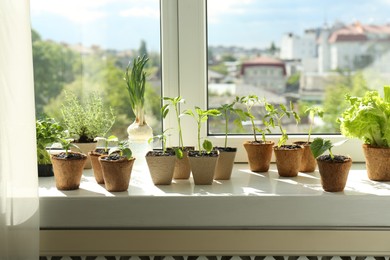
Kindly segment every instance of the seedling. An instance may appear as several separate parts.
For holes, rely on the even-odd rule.
[[[266,119],[265,116],[262,121],[263,121],[264,128],[257,127],[255,124],[255,117],[252,112],[252,109],[255,104],[262,104],[262,102],[265,106],[267,103],[265,99],[259,100],[259,98],[255,95],[249,95],[240,98],[236,96],[236,102],[238,102],[246,106],[246,113],[241,110],[236,110],[237,114],[241,117],[241,120],[248,118],[249,118],[251,122],[254,139],[255,142],[258,142],[257,136],[257,132],[262,134],[262,141],[265,142],[266,140],[266,136],[265,138],[266,133],[271,133],[271,132],[269,128],[271,125],[266,122],[267,117]]]
[[[153,141],[156,139],[162,142],[162,148],[163,154],[165,154],[167,149],[166,142],[167,144],[167,137],[166,132],[171,129],[166,129],[166,131],[165,129],[161,135],[158,135],[154,136],[148,140],[148,143],[154,142]]]
[[[68,138],[60,138],[59,141],[62,147],[65,151],[65,157],[68,157],[70,148],[73,147],[80,151],[81,152],[82,152],[80,148],[76,145],[73,143],[74,139]]]
[[[114,153],[120,153],[118,154],[122,157],[126,157],[129,161],[132,157],[132,152],[130,148],[128,146],[128,141],[119,141],[118,146],[114,147],[109,150],[109,156]]]
[[[266,103],[266,106],[265,106],[267,113],[265,117],[268,121],[267,122],[268,125],[274,127],[278,127],[282,135],[281,136],[278,141],[278,142],[277,146],[280,147],[286,143],[288,139],[287,131],[283,128],[282,121],[283,118],[287,116],[289,119],[292,115],[293,116],[297,124],[299,123],[300,119],[299,115],[294,111],[294,107],[291,101],[290,104],[290,109],[288,110],[286,106],[282,104],[280,104],[278,108],[275,108],[272,104]]]
[[[191,116],[194,118],[197,124],[197,135],[199,154],[203,153],[202,152],[202,148],[200,144],[201,137],[200,132],[201,134],[201,129],[202,123],[206,122],[209,116],[219,116],[220,114],[219,110],[213,109],[207,110],[203,110],[198,107],[195,107],[195,114],[192,110],[188,110],[190,109],[184,111],[184,114]],[[207,153],[211,152],[212,149],[205,149]],[[209,147],[210,145],[208,142],[205,147]],[[208,141],[209,142],[211,143],[212,142]],[[211,146],[212,148],[212,143],[211,145]]]
[[[316,115],[320,117],[321,119],[323,116],[324,112],[321,107],[315,106],[310,106],[312,107],[308,107],[305,111],[305,114],[309,114],[310,121],[310,125],[309,127],[307,143],[310,143],[310,139],[312,130],[313,122],[314,124],[314,119]]]
[[[241,109],[235,109],[234,106],[236,104],[237,98],[236,100],[229,104],[224,104],[217,108],[217,109],[225,120],[225,136],[224,147],[227,148],[228,132],[228,128],[229,120],[232,114],[235,114],[240,116],[243,112]],[[242,119],[238,118],[235,121],[236,125],[238,125],[241,127],[242,127],[241,120]]]
[[[322,138],[315,138],[313,142],[310,144],[310,148],[314,157],[316,158],[320,156],[325,152],[328,151],[329,155],[333,161],[334,158],[334,155],[331,150],[334,146],[338,146],[346,142],[348,140],[343,140],[334,144],[329,140],[326,140]]]
[[[163,118],[167,118],[166,117],[169,112],[169,106],[173,106],[175,111],[179,133],[179,146],[175,151],[176,156],[180,159],[184,158],[183,157],[183,151],[184,147],[183,140],[181,124],[181,117],[185,114],[180,114],[179,109],[179,104],[183,103],[186,101],[184,99],[179,96],[172,98],[168,97],[164,97],[163,99],[164,101],[168,101],[168,104],[165,104],[161,109],[161,111]]]
[[[95,141],[102,141],[100,140],[104,141],[104,151],[107,152],[108,152],[108,149],[109,143],[114,142],[118,142],[118,138],[114,135],[112,135],[107,138],[103,137],[97,137],[96,136]]]

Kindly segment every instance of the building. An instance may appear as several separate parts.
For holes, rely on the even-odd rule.
[[[284,62],[278,59],[262,56],[260,56],[248,61],[242,63],[241,70],[242,81],[243,85],[250,85],[260,90],[266,90],[270,92],[280,94],[284,92],[285,90],[286,74],[286,70]]]

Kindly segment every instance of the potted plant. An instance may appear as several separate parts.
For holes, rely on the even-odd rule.
[[[51,162],[50,155],[46,149],[48,145],[58,142],[61,137],[62,139],[64,129],[61,125],[52,118],[44,118],[36,121],[36,135],[37,153],[38,175],[40,177],[48,177],[53,176],[52,164]]]
[[[120,141],[117,147],[114,147],[109,150],[109,154],[100,156],[98,159],[101,165],[102,169],[105,187],[108,191],[113,192],[119,192],[126,191],[128,188],[130,180],[132,170],[135,159],[132,155],[132,151],[128,146],[128,141]]]
[[[281,137],[279,138],[277,146],[274,146],[274,151],[276,160],[276,164],[278,172],[281,177],[294,177],[298,175],[299,170],[302,156],[303,152],[303,146],[294,144],[290,145],[286,144],[288,137],[287,131],[283,128],[282,119],[286,117],[289,118],[293,117],[296,123],[300,122],[300,117],[294,110],[292,102],[290,102],[290,109],[286,109],[288,108],[282,104],[277,108],[270,104],[266,104],[267,115],[265,116],[269,119],[270,125],[278,127],[281,133]]]
[[[170,129],[167,129],[160,135],[155,136],[149,140],[149,142],[154,141],[152,140],[157,139],[162,142],[162,150],[157,150],[149,151],[146,155],[146,160],[152,180],[155,185],[167,185],[171,184],[173,177],[175,165],[176,158],[174,150],[167,150],[166,143],[167,138],[165,133]]]
[[[237,147],[227,147],[228,133],[228,129],[230,118],[232,114],[237,114],[242,113],[242,110],[235,109],[234,106],[236,104],[236,100],[231,103],[229,104],[224,104],[217,108],[223,118],[225,123],[224,128],[225,136],[224,143],[224,147],[215,147],[213,148],[219,151],[219,156],[216,167],[214,179],[219,180],[228,180],[231,178],[232,170],[237,150]],[[234,122],[241,126],[241,122],[240,118]]]
[[[345,187],[350,169],[352,164],[352,160],[349,156],[337,155],[333,155],[331,150],[333,146],[340,145],[346,141],[337,142],[339,143],[333,145],[330,140],[325,140],[321,138],[315,138],[310,147],[314,157],[316,158],[318,165],[321,178],[321,183],[324,190],[330,192],[336,192],[343,191]],[[326,151],[330,153],[327,155],[321,155]]]
[[[265,134],[270,133],[269,124],[264,116],[262,120],[263,124],[263,128],[257,127],[255,124],[255,117],[252,112],[252,108],[257,104],[261,103],[266,104],[265,99],[260,102],[257,96],[253,95],[249,95],[239,98],[238,96],[235,101],[244,105],[246,110],[240,118],[249,118],[251,123],[253,134],[254,140],[244,142],[243,145],[247,153],[249,166],[251,171],[256,172],[266,172],[269,170],[272,153],[272,147],[274,146],[274,142],[266,140]],[[262,138],[260,141],[257,137],[257,132],[262,133]],[[238,114],[242,114],[239,110]]]
[[[177,156],[175,163],[175,167],[173,177],[175,179],[188,179],[190,176],[191,170],[189,161],[188,156],[188,151],[194,150],[194,146],[184,146],[183,139],[181,124],[181,117],[185,114],[180,114],[179,109],[179,105],[185,102],[183,98],[179,96],[172,98],[168,97],[164,97],[163,100],[167,102],[161,109],[162,114],[164,119],[167,116],[170,110],[170,106],[174,108],[177,121],[178,130],[179,136],[179,143],[178,147],[173,147]]]
[[[80,183],[83,170],[85,164],[87,159],[87,155],[77,152],[69,151],[71,147],[79,148],[74,144],[72,143],[73,139],[67,139],[61,138],[60,142],[64,150],[65,151],[51,156],[51,157],[57,190],[74,190],[79,188]]]
[[[145,102],[146,77],[145,66],[149,59],[145,56],[135,58],[132,63],[130,62],[127,66],[124,79],[126,83],[126,87],[129,95],[129,99],[132,111],[135,115],[135,119],[133,123],[127,129],[130,147],[133,152],[137,158],[143,158],[147,152],[151,148],[149,145],[148,140],[153,137],[153,132],[151,127],[147,124],[145,116],[145,112],[144,108]]]
[[[101,165],[98,159],[102,155],[108,155],[109,151],[109,143],[114,142],[118,142],[118,138],[116,136],[112,135],[107,138],[103,137],[96,137],[95,140],[98,141],[103,141],[104,143],[104,147],[98,147],[94,150],[89,152],[88,154],[91,160],[92,166],[93,171],[95,179],[96,180],[98,184],[104,184],[103,172],[102,171]]]
[[[302,172],[313,172],[315,169],[317,165],[316,160],[313,155],[310,148],[311,141],[310,140],[313,125],[315,116],[319,116],[321,119],[323,116],[323,109],[317,106],[311,106],[306,109],[304,113],[309,115],[310,122],[309,124],[308,137],[306,141],[295,141],[294,144],[300,145],[304,147],[304,149],[300,166],[299,171]]]
[[[207,110],[203,110],[198,107],[195,107],[195,113],[191,110],[184,111],[184,113],[194,118],[197,124],[197,135],[198,151],[189,151],[188,155],[195,185],[208,185],[212,184],[219,153],[215,150],[213,150],[213,145],[209,140],[205,139],[201,147],[201,129],[202,123],[206,122],[209,116],[219,116],[220,114],[218,110],[214,109]]]
[[[379,95],[378,91],[367,91],[363,97],[353,97],[347,94],[346,99],[350,105],[341,115],[338,120],[340,124],[341,133],[345,136],[360,139],[364,142],[363,149],[366,160],[366,166],[369,179],[377,181],[390,181],[390,94],[390,86],[384,86],[384,99]]]
[[[74,141],[84,154],[88,154],[89,151],[95,150],[96,146],[95,138],[99,136],[105,136],[107,132],[111,129],[115,121],[115,117],[112,109],[105,109],[102,99],[97,93],[91,93],[85,101],[84,103],[72,93],[65,93],[65,100],[61,110],[65,127],[69,132],[70,136],[74,139]],[[92,167],[89,157],[84,168],[88,169]]]

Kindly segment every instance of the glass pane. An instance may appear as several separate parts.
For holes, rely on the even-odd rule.
[[[148,124],[154,129],[155,133],[161,132],[162,126],[159,112],[161,96],[160,39],[160,13],[158,0],[136,1],[108,0],[84,0],[80,1],[44,0],[31,0],[32,32],[36,111],[38,117],[44,114],[62,121],[61,109],[65,96],[65,92],[71,92],[75,94],[82,100],[92,92],[96,92],[101,95],[107,108],[111,105],[116,116],[116,121],[110,133],[116,135],[122,139],[127,138],[127,128],[134,119],[124,78],[125,69],[129,62],[138,56],[146,55],[150,58],[147,67],[148,76],[146,86],[146,115]]]
[[[264,97],[271,103],[289,105],[291,100],[302,118],[301,122],[297,127],[293,119],[288,119],[284,122],[289,133],[307,133],[310,123],[313,122],[313,133],[338,133],[339,129],[336,120],[346,105],[344,99],[345,94],[360,95],[367,89],[376,89],[381,90],[383,85],[389,82],[390,74],[389,58],[390,42],[390,26],[387,12],[390,6],[390,1],[373,0],[369,2],[361,0],[355,1],[330,1],[326,0],[316,1],[293,1],[281,0],[269,1],[235,0],[227,1],[222,4],[217,0],[208,0],[208,105],[213,108],[221,104],[233,101],[235,96],[256,95],[260,98]],[[209,122],[209,134],[217,134],[223,131],[222,118],[212,118]],[[316,117],[312,119],[304,112],[308,106],[321,106],[325,113],[323,118]],[[247,123],[243,131],[230,123],[230,133],[250,133],[250,128]],[[261,115],[256,113],[256,122],[261,124]],[[260,105],[254,111],[264,111]],[[276,129],[272,133],[279,133]]]

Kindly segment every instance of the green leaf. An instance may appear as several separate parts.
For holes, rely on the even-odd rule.
[[[206,139],[205,139],[202,145],[204,149],[205,149],[207,153],[209,153],[213,150],[213,146],[212,142]]]
[[[122,155],[126,157],[128,160],[132,158],[132,152],[130,148],[126,148],[122,150]]]
[[[180,148],[176,148],[175,150],[175,154],[178,159],[182,159],[184,155],[182,149]]]
[[[311,144],[310,143],[310,148],[314,157],[316,158],[321,155],[328,150],[329,152],[333,146],[330,140],[325,140],[321,138],[315,138]]]

